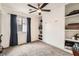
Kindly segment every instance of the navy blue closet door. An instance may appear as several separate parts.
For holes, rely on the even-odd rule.
[[[17,19],[16,21],[17,16],[12,14],[11,15],[11,22],[10,23],[12,24],[10,25],[11,27],[10,26],[11,30],[10,34],[11,32],[10,37],[10,46],[14,46],[18,44],[18,39],[17,35],[18,37],[17,32]]]

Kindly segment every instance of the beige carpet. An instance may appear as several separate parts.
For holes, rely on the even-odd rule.
[[[73,56],[71,54],[64,51],[55,47],[49,45],[41,41],[38,41],[31,43],[19,46],[11,47],[7,49],[4,50],[2,54],[0,54],[0,55],[5,56]]]

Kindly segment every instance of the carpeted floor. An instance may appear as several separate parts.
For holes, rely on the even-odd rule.
[[[71,56],[73,55],[62,50],[55,47],[49,45],[45,43],[40,41],[36,41],[36,42],[31,43],[19,46],[11,47],[4,50],[2,54],[0,54],[2,56]]]

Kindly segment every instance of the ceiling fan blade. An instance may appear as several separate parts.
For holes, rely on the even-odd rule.
[[[38,10],[33,10],[35,11],[28,12],[31,13],[36,12]]]
[[[43,11],[50,12],[52,10],[44,9],[40,9]]]
[[[41,9],[45,7],[48,3],[44,3],[40,8]]]
[[[40,8],[40,3],[38,3],[38,8]]]
[[[29,4],[27,5],[31,7],[33,7],[31,8],[37,9],[37,8]]]

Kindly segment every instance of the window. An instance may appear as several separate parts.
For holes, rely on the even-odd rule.
[[[27,31],[27,19],[25,18],[23,18],[23,23],[22,27],[23,25],[22,31],[25,32]]]
[[[20,16],[18,16],[17,19],[17,30],[22,32],[26,32],[27,30],[27,18]]]
[[[17,29],[18,31],[22,31],[22,18],[21,17],[17,17]]]

